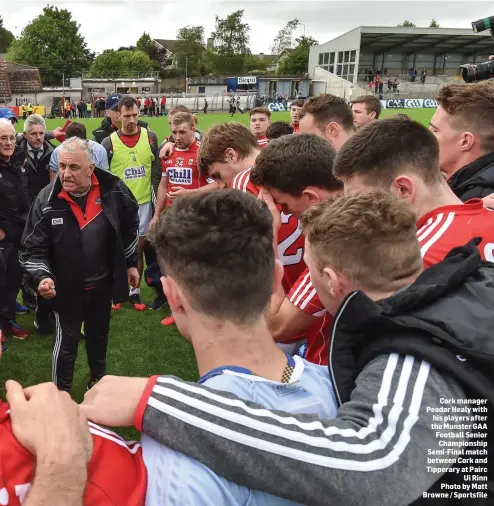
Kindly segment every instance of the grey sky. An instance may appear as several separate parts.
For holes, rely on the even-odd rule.
[[[434,17],[442,27],[461,28],[471,28],[470,22],[479,18],[494,15],[494,3],[490,1],[419,1],[357,1],[269,0],[258,1],[206,0],[50,0],[49,4],[69,9],[81,26],[81,31],[92,51],[100,52],[107,48],[115,48],[134,44],[143,31],[148,31],[153,38],[174,39],[177,29],[186,25],[204,25],[207,37],[214,29],[215,14],[222,17],[238,9],[244,9],[244,18],[251,26],[251,48],[253,53],[268,52],[273,39],[280,28],[289,20],[297,18],[304,24],[306,34],[315,37],[321,44],[360,25],[395,26],[406,18],[419,26],[426,26]],[[4,20],[4,25],[16,35],[20,34],[24,26],[33,18],[39,14],[48,2],[44,0],[0,0],[0,13]],[[296,33],[297,37],[304,32],[301,26]]]

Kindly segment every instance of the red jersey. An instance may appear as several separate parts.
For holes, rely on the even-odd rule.
[[[290,122],[290,125],[293,129],[293,133],[298,133],[300,129],[300,127],[298,123],[296,124],[292,122],[291,124]]]
[[[283,286],[287,294],[306,267],[303,257],[304,251],[304,238],[299,221],[295,216],[281,212],[281,225],[278,237],[278,256],[284,267]],[[230,187],[236,189],[258,196],[261,189],[250,181],[250,177],[251,169],[249,168],[239,173],[233,180]]]
[[[475,237],[481,237],[482,241],[478,246],[482,259],[494,262],[494,213],[484,207],[482,199],[472,199],[464,204],[441,207],[434,210],[422,217],[417,224],[419,241],[425,269],[443,260],[452,248],[465,244]]]
[[[482,237],[482,241],[478,247],[482,258],[489,261],[494,262],[494,213],[484,207],[482,200],[478,199],[473,199],[462,205],[455,205],[438,208],[423,216],[417,223],[417,233],[425,269],[443,260],[452,249],[465,244],[475,237]],[[290,302],[303,311],[314,316],[321,316],[326,311],[316,291],[311,282],[308,268],[294,285],[288,295]],[[311,327],[307,333],[307,360],[313,361],[310,357],[317,357],[322,356],[323,362],[315,361],[321,365],[328,365],[328,343],[329,327],[322,337],[322,332],[318,332],[316,323],[314,322],[315,330]],[[321,345],[325,348],[322,352],[318,349]]]
[[[162,175],[168,177],[168,192],[170,192],[172,186],[176,186],[188,190],[200,188],[208,184],[206,177],[200,174],[198,168],[197,158],[199,145],[196,139],[188,149],[181,149],[174,147],[169,158],[162,160]],[[171,205],[171,201],[167,199],[167,207]]]
[[[261,149],[264,149],[267,145],[269,141],[267,137],[265,136],[259,136],[261,137],[256,137],[258,144]]]
[[[142,456],[142,449],[140,444],[136,442],[127,442],[115,433],[90,422],[89,425],[94,447],[92,458],[88,465],[88,480],[84,497],[84,504],[90,506],[113,506],[117,505],[136,506],[144,506],[147,482],[147,475]],[[10,419],[8,405],[0,401],[0,504],[11,506],[20,506],[29,492],[34,475],[36,459],[19,444],[13,434]]]

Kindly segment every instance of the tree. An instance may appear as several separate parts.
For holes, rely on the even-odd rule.
[[[106,50],[97,56],[90,71],[90,76],[96,78],[133,78],[142,77],[153,72],[153,65],[148,55],[142,51],[138,50],[133,51],[127,50]]]
[[[274,40],[272,45],[270,49],[273,54],[278,56],[284,53],[284,52],[293,48],[293,32],[300,24],[297,18],[293,20],[288,22],[285,27],[280,30]]]
[[[43,13],[30,22],[23,30],[21,36],[13,41],[7,53],[7,60],[38,67],[43,81],[48,84],[56,84],[60,83],[63,73],[68,77],[79,75],[90,67],[95,55],[87,48],[87,44],[79,32],[80,25],[72,19],[72,15],[68,10],[55,7],[48,6],[43,9]]]
[[[283,57],[278,69],[278,74],[285,75],[305,75],[308,71],[308,67],[310,47],[318,44],[318,41],[311,37],[305,35],[295,40],[297,44],[295,48],[289,52],[287,56]]]
[[[6,53],[9,47],[13,41],[15,37],[14,36],[10,31],[3,26],[3,19],[0,15],[0,52],[2,53]]]
[[[430,23],[429,27],[439,28],[440,26],[438,22],[433,18]]]
[[[204,40],[204,27],[200,26],[186,26],[181,28],[177,32],[177,42],[175,43],[173,51],[177,60],[177,66],[185,71],[187,65],[187,72],[189,76],[207,75],[212,66],[208,65],[207,51]]]
[[[222,19],[216,15],[213,54],[213,61],[217,72],[222,73],[240,73],[244,71],[246,57],[250,54],[249,43],[249,35],[250,27],[247,23],[243,23],[243,10],[239,10]]]
[[[267,73],[268,62],[266,60],[255,55],[250,55],[246,57],[245,64],[245,71],[250,74],[263,74]]]
[[[407,20],[405,20],[402,24],[396,25],[399,27],[415,27],[417,26],[413,23]]]

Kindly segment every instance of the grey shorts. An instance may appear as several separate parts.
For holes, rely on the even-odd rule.
[[[140,203],[138,212],[139,218],[139,237],[144,237],[148,234],[149,225],[152,219],[153,215],[153,209],[152,204],[150,201],[149,203],[141,204]]]

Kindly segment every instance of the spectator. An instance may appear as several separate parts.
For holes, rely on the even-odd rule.
[[[205,98],[204,101],[204,114],[207,114],[208,106],[209,106],[208,103],[207,98]]]
[[[19,339],[25,339],[30,335],[16,323],[15,316],[16,298],[22,283],[22,269],[19,262],[18,250],[29,208],[28,177],[24,167],[26,160],[26,152],[16,144],[16,135],[13,125],[8,119],[2,118],[0,124],[0,255],[2,255],[5,268],[5,288],[0,294],[0,318],[5,335],[9,335]]]
[[[421,83],[424,84],[425,84],[426,79],[427,75],[427,70],[425,69],[423,69],[421,73]]]

